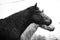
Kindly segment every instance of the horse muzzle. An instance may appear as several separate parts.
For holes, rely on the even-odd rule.
[[[45,26],[47,25],[42,25],[42,29],[43,28],[49,31],[54,31],[55,27],[51,26],[53,25]]]

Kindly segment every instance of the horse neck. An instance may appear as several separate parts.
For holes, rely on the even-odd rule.
[[[10,22],[12,21],[18,26],[16,27],[20,27],[22,29],[26,29],[31,22],[30,17],[31,19],[31,17],[30,13],[26,10],[24,10],[22,11],[17,13],[10,16],[4,19],[9,22],[10,20]]]
[[[21,13],[17,18],[18,21],[17,21],[19,28],[21,31],[21,33],[29,26],[32,21],[30,20],[31,16],[28,12],[27,9],[26,11],[22,11]],[[19,20],[19,18],[20,18],[20,19]]]

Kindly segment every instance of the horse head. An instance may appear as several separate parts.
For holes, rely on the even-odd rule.
[[[49,31],[53,31],[54,30],[54,27],[51,28],[51,27],[46,27],[46,26],[49,26],[52,22],[51,18],[49,17],[43,13],[43,10],[41,11],[39,10],[39,8],[37,7],[37,3],[34,6],[28,8],[30,12],[31,15],[31,20],[32,20],[32,22],[36,23],[40,25],[40,27],[41,27],[45,29],[45,28],[48,29]],[[44,28],[42,25],[46,25]],[[49,29],[48,28],[49,28]]]

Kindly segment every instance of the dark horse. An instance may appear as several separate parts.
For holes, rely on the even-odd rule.
[[[41,12],[37,6],[37,2],[35,5],[28,8],[22,11],[16,13],[10,16],[3,19],[0,19],[0,39],[4,40],[2,39],[7,40],[19,40],[21,35],[28,26],[29,25],[32,23],[35,23],[41,25],[39,26],[43,28],[42,25],[46,25],[49,26],[52,22],[52,20],[47,16],[43,13],[43,9]],[[54,30],[54,26],[53,28],[52,28],[46,30],[53,31]]]

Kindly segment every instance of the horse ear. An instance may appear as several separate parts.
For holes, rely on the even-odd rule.
[[[37,2],[34,7],[36,8],[37,6]]]

